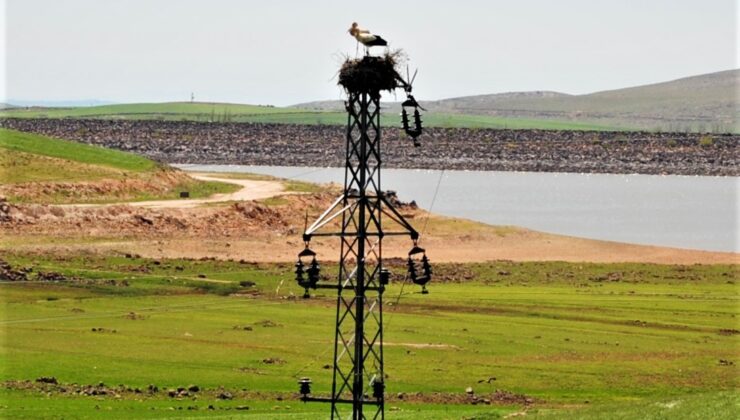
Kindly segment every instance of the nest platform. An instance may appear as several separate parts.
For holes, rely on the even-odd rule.
[[[377,94],[381,91],[391,91],[399,87],[398,81],[399,77],[396,67],[398,63],[397,54],[389,54],[382,56],[365,56],[359,59],[348,59],[344,62],[339,71],[338,83],[348,92]]]

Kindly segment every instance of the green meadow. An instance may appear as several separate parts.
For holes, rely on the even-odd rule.
[[[62,139],[54,139],[41,135],[0,128],[0,147],[4,155],[8,153],[21,153],[51,158],[55,158],[82,164],[94,165],[112,169],[135,172],[141,172],[153,170],[157,167],[156,163],[139,155]],[[22,175],[30,177],[34,175],[25,170],[16,170],[14,176]],[[49,166],[49,172],[57,168]],[[60,175],[58,179],[66,179]],[[9,159],[3,158],[4,162]]]
[[[65,108],[16,108],[0,110],[0,118],[80,118],[103,119],[187,121],[212,122],[241,122],[322,125],[345,125],[347,117],[345,112],[307,110],[302,108],[249,105],[242,104],[187,102],[172,102],[168,103],[144,103]],[[427,113],[423,118],[426,127],[468,128],[550,129],[575,130],[622,130],[626,127],[619,127],[567,121],[496,117],[492,116],[437,113]],[[393,114],[384,113],[381,117],[383,127],[401,127],[400,116]]]
[[[74,183],[102,181],[115,182],[136,181],[140,183],[157,183],[157,177],[166,177],[171,170],[163,165],[135,154],[34,134],[0,128],[0,186],[4,185],[10,187],[38,182],[53,183]],[[73,188],[48,188],[48,192],[29,198],[6,193],[7,200],[15,202],[32,202],[48,204],[75,203],[95,203],[125,201],[138,201],[158,199],[176,199],[181,191],[188,191],[193,198],[206,197],[216,193],[227,193],[240,189],[237,185],[211,181],[202,181],[180,175],[180,180],[174,185],[166,185],[158,190],[137,190],[135,186],[121,192],[107,191],[103,189],[93,195],[75,196]]]
[[[538,418],[718,418],[737,418],[739,399],[738,269],[733,265],[701,265],[603,264],[499,261],[490,263],[437,265],[429,295],[422,295],[414,285],[401,286],[403,267],[392,267],[395,276],[385,294],[385,352],[388,418],[421,419],[499,418],[513,413]],[[21,254],[10,251],[0,257],[15,268],[32,267],[28,282],[0,282],[1,314],[0,416],[7,418],[180,418],[184,417],[321,418],[328,414],[328,406],[318,403],[302,404],[297,399],[297,378],[311,376],[315,395],[326,395],[330,388],[334,322],[336,298],[325,290],[306,300],[292,279],[292,265],[206,260],[150,260],[134,256]],[[122,390],[158,386],[159,393],[118,392],[94,396],[60,392],[58,388],[100,384]],[[483,399],[505,392],[523,399],[478,406],[465,402],[467,386]],[[166,390],[197,385],[200,390],[186,397],[169,397]],[[37,281],[35,272],[64,274],[63,281]],[[60,385],[45,390],[35,379],[53,376]],[[337,268],[327,263],[326,274],[333,278]],[[234,399],[218,398],[226,390]]]
[[[389,263],[394,274],[384,302],[387,417],[401,419],[486,419],[520,416],[551,419],[734,419],[740,411],[740,342],[738,272],[737,265],[674,265],[496,261],[491,263],[437,264],[429,295],[422,295],[414,285],[401,286],[403,266]],[[0,418],[213,418],[302,419],[327,418],[327,405],[297,401],[297,379],[311,376],[315,395],[327,395],[331,385],[331,363],[336,302],[330,291],[321,290],[307,301],[293,281],[293,265],[211,260],[147,259],[121,253],[20,253],[7,246],[0,257],[13,270],[26,272],[27,281],[0,281]],[[136,155],[10,130],[0,130],[0,181],[5,185],[147,178],[168,168]],[[190,195],[221,193],[225,184],[198,183]],[[288,191],[316,192],[317,185],[285,180]],[[336,277],[336,265],[324,263],[327,279]],[[479,400],[491,400],[491,404],[472,404],[468,386]],[[221,174],[233,178],[271,179],[256,175]],[[195,385],[198,389],[185,395],[169,393]],[[57,236],[54,243],[74,245],[75,240]],[[71,197],[51,197],[49,202],[64,202]],[[41,237],[21,239],[46,241]],[[97,200],[121,198],[101,196]]]

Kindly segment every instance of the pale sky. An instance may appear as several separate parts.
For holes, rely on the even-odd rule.
[[[361,1],[133,0],[0,0],[4,6],[2,56],[5,60],[0,97],[21,100],[57,101],[97,99],[118,102],[186,101],[194,91],[196,100],[281,105],[342,97],[335,75],[344,54],[355,55],[356,41],[346,32],[353,20],[383,36],[395,48],[403,48],[409,56],[411,69],[420,68],[414,90],[418,99],[433,99],[510,91],[549,90],[578,94],[670,80],[687,76],[737,68],[738,16],[736,0],[531,0]]]

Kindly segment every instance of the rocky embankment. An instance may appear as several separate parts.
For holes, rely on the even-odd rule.
[[[421,138],[422,146],[416,149],[398,128],[384,129],[383,155],[385,167],[408,168],[514,171],[705,175],[740,176],[740,135],[681,133],[469,129],[455,128],[428,128]],[[308,166],[343,166],[345,149],[344,128],[339,126],[262,124],[250,123],[210,123],[179,121],[128,121],[49,119],[1,119],[0,126],[138,153],[162,162],[181,163]]]

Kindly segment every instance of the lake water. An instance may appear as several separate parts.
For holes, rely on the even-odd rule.
[[[740,233],[737,225],[740,178],[726,177],[586,174],[382,169],[382,189],[395,190],[402,201],[415,200],[419,206],[440,214],[471,219],[491,224],[521,226],[541,231],[587,238],[694,249],[739,252]],[[183,169],[199,171],[248,172],[321,183],[334,182],[341,185],[344,179],[344,168],[273,167],[232,165],[178,165]],[[437,199],[432,202],[437,187]]]

